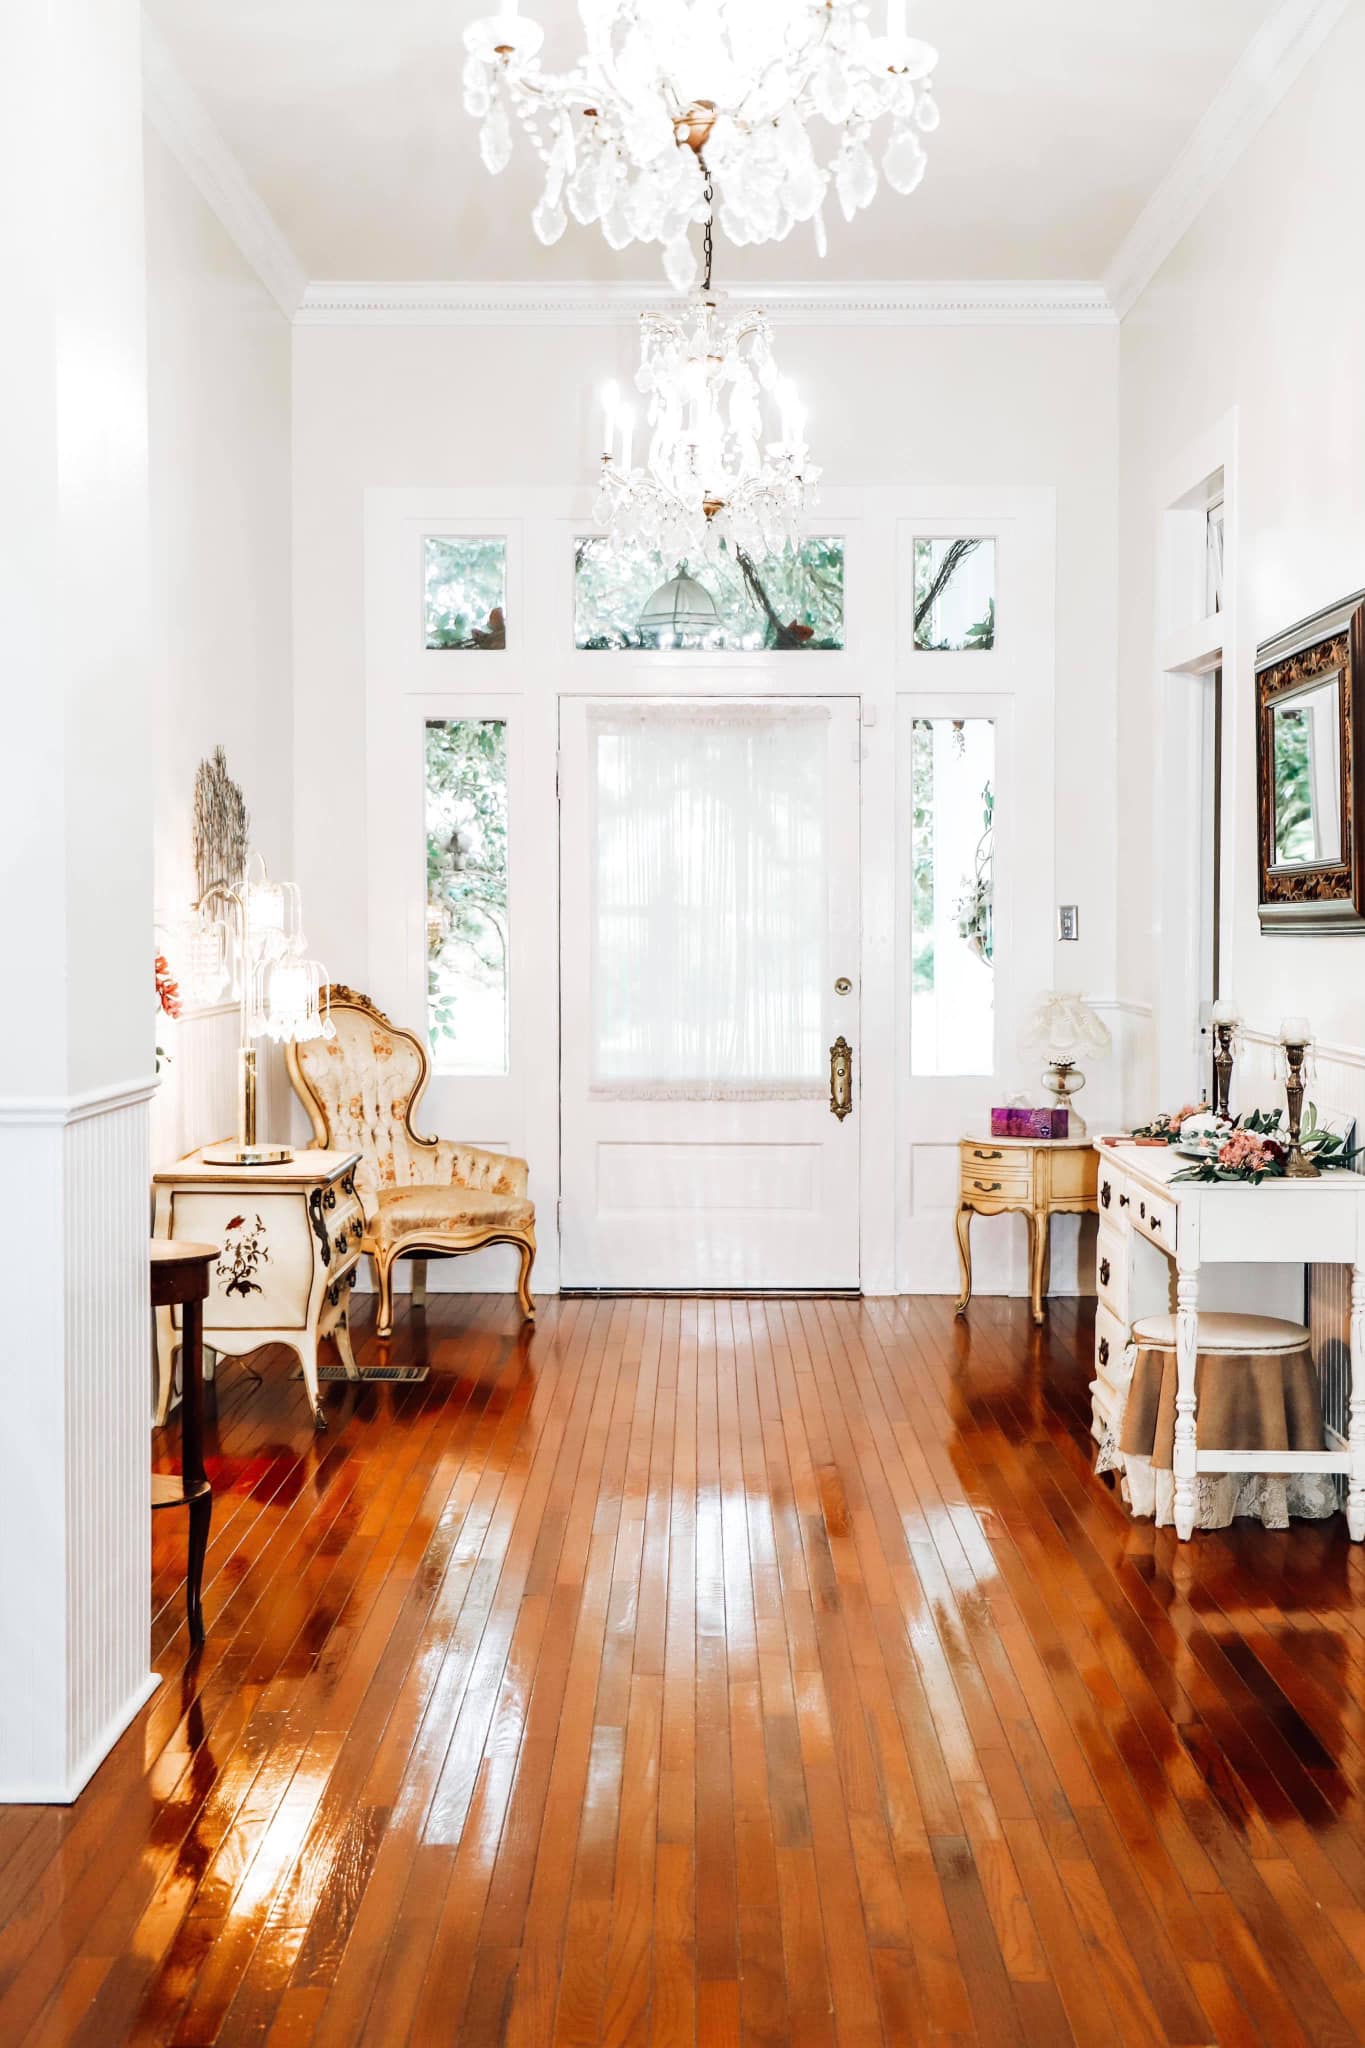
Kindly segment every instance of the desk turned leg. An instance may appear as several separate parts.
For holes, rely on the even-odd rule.
[[[1349,1410],[1349,1450],[1351,1462],[1348,1491],[1347,1512],[1349,1536],[1355,1541],[1365,1541],[1365,1266],[1356,1265],[1353,1272],[1351,1323],[1351,1390]]]
[[[1043,1300],[1046,1286],[1045,1276],[1050,1250],[1049,1217],[1046,1211],[1029,1213],[1030,1275],[1030,1289],[1032,1314],[1035,1325],[1041,1325],[1044,1320]]]
[[[1177,1282],[1176,1352],[1177,1384],[1173,1457],[1174,1515],[1177,1537],[1184,1542],[1191,1538],[1195,1523],[1197,1438],[1196,1429],[1196,1375],[1198,1332],[1198,1271],[1180,1272]]]
[[[964,1315],[970,1301],[972,1292],[972,1272],[970,1242],[970,1226],[974,1212],[969,1204],[962,1204],[959,1208],[956,1219],[956,1232],[960,1267],[961,1291],[956,1310],[958,1316]]]

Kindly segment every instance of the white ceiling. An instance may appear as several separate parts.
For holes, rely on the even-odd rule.
[[[822,264],[803,229],[783,244],[737,252],[719,244],[717,282],[1099,278],[1258,30],[1278,9],[1271,0],[912,0],[912,27],[938,45],[942,126],[929,143],[930,173],[909,200],[885,190],[852,226],[831,218],[829,254]],[[311,278],[456,281],[657,279],[657,248],[610,252],[598,231],[571,225],[557,247],[546,251],[533,238],[528,215],[536,184],[524,151],[499,179],[484,172],[460,92],[463,26],[492,5],[487,0],[144,0],[172,56]],[[521,0],[547,28],[547,61],[567,64],[576,47],[574,0]]]

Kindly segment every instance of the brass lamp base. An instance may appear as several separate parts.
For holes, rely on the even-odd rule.
[[[250,1166],[277,1165],[291,1162],[295,1155],[290,1146],[262,1144],[246,1145],[235,1142],[204,1148],[202,1155],[206,1164],[217,1166]]]

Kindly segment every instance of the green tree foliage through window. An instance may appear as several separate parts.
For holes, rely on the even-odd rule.
[[[497,1074],[507,1071],[508,913],[508,771],[506,722],[494,719],[429,720],[426,731],[428,1030],[438,1071]]]
[[[673,646],[723,651],[840,649],[844,644],[844,543],[839,536],[811,536],[794,549],[755,559],[738,550],[701,563],[670,564],[656,554],[637,547],[619,547],[603,536],[579,538],[575,554],[575,644],[581,650],[650,650]],[[677,639],[642,624],[642,616],[653,593],[682,570],[701,586],[715,607],[715,624],[696,628]]]
[[[506,542],[502,537],[426,536],[424,546],[425,645],[428,650],[492,650],[506,645]]]
[[[921,651],[989,651],[995,643],[995,540],[976,537],[939,538],[916,538],[914,542],[914,647]]]

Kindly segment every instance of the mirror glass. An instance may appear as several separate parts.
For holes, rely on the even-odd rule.
[[[1340,862],[1342,850],[1341,786],[1341,671],[1337,671],[1274,703],[1271,710],[1274,822],[1274,864],[1276,868],[1311,868]]]

